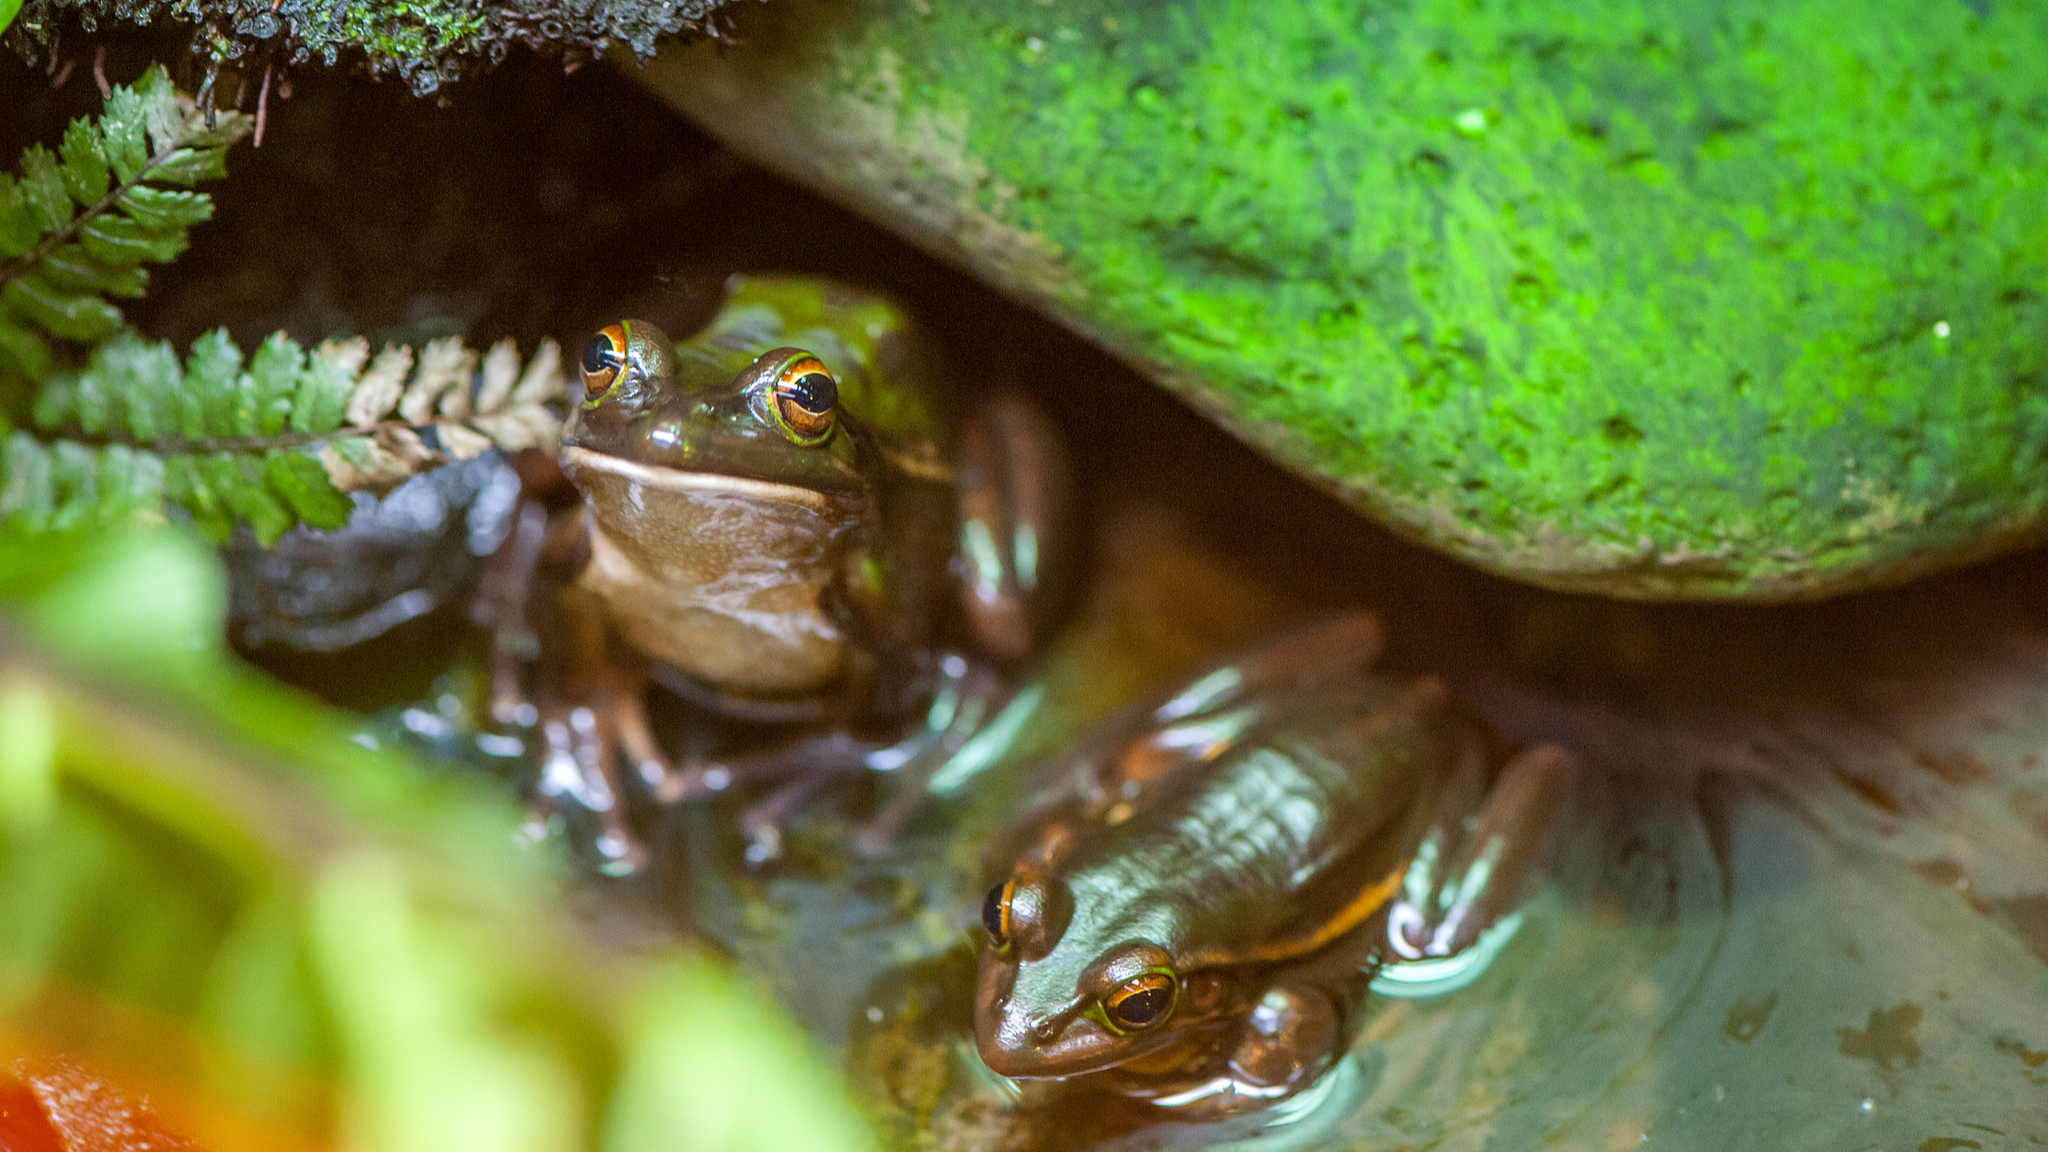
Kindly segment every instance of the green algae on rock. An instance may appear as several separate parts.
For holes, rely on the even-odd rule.
[[[1723,5],[1690,0],[1421,0],[1394,6],[1335,0],[1295,4],[790,0],[743,14],[737,48],[671,50],[645,71],[647,82],[732,144],[884,221],[1098,340],[1276,458],[1323,480],[1396,529],[1497,572],[1558,587],[1651,598],[1795,599],[1892,581],[2048,536],[2048,10],[2024,4],[1871,0]]]

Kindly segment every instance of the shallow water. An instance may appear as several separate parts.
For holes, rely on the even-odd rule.
[[[797,860],[772,876],[736,867],[716,810],[688,821],[692,914],[846,1060],[891,1143],[905,1147],[1593,1148],[1679,1147],[2020,1148],[2048,1143],[2048,596],[2048,563],[2037,555],[1900,591],[1812,607],[1769,610],[1650,608],[1552,596],[1417,561],[1362,567],[1403,651],[1394,663],[1446,671],[1490,721],[1515,740],[1556,739],[1578,750],[1592,770],[1565,821],[1559,857],[1505,949],[1469,987],[1424,999],[1373,998],[1351,1054],[1310,1097],[1230,1124],[1191,1125],[1069,1085],[1015,1089],[978,1068],[968,1027],[978,843],[1014,796],[1023,755],[931,810],[889,860],[853,863],[842,841],[863,800],[851,792],[799,832]],[[1297,602],[1184,522],[1125,509],[1103,524],[1103,581],[1045,676],[1059,687],[1026,732],[1052,746],[1111,701],[1091,695],[1076,660],[1136,637],[1180,636],[1172,664],[1228,645],[1223,623],[1286,616]],[[1163,573],[1212,597],[1157,596]]]

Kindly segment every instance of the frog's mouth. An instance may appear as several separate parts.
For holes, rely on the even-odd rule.
[[[826,493],[802,486],[717,473],[648,465],[572,445],[562,448],[560,459],[564,467],[571,472],[583,470],[615,476],[628,482],[666,491],[721,494],[793,505],[822,515],[828,511],[833,498]]]

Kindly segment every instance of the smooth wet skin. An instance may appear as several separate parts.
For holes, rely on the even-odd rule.
[[[560,463],[587,500],[590,558],[577,583],[599,600],[608,619],[637,651],[726,691],[752,697],[813,693],[842,673],[847,638],[826,593],[859,566],[856,553],[874,546],[861,532],[870,504],[857,434],[836,435],[836,384],[816,355],[789,347],[768,350],[730,378],[714,364],[686,358],[687,375],[678,376],[663,334],[630,319],[606,329],[591,341],[583,366],[588,398],[566,427]]]
[[[949,380],[900,310],[886,300],[812,280],[734,277],[724,308],[706,331],[678,347],[649,323],[626,319],[595,333],[581,353],[581,389],[563,435],[560,466],[583,497],[582,513],[551,531],[549,547],[563,573],[554,659],[543,659],[542,728],[551,753],[541,786],[543,807],[570,796],[598,812],[605,830],[598,847],[623,870],[638,865],[640,850],[624,817],[618,758],[661,800],[672,800],[747,779],[797,781],[796,789],[751,814],[749,832],[771,843],[784,810],[816,779],[864,767],[921,768],[961,736],[926,714],[978,715],[957,705],[996,693],[995,667],[1030,653],[1049,613],[1064,537],[1065,479],[1059,450],[1042,415],[984,379]],[[788,740],[744,762],[671,768],[648,732],[639,697],[653,671],[692,700],[740,720],[784,724]],[[954,422],[943,414],[956,401],[968,414]]]
[[[1123,713],[1056,765],[1056,780],[996,848],[996,875],[980,917],[987,940],[976,987],[975,1039],[984,1063],[1001,1075],[1028,1079],[1088,1076],[1105,1088],[1203,1114],[1245,1110],[1299,1091],[1329,1065],[1349,1037],[1365,985],[1381,959],[1441,957],[1465,948],[1520,895],[1575,766],[1562,749],[1544,745],[1512,758],[1488,791],[1490,742],[1437,678],[1401,679],[1367,672],[1381,645],[1376,619],[1355,613],[1294,630],[1203,674],[1168,698]]]

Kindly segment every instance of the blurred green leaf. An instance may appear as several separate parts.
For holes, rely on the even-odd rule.
[[[47,696],[37,685],[23,680],[0,681],[0,826],[17,833],[32,831],[47,823],[55,808],[55,722]]]
[[[626,956],[598,950],[561,909],[557,862],[516,839],[521,813],[502,794],[474,779],[436,776],[354,737],[345,718],[238,665],[221,650],[221,573],[212,551],[181,529],[52,534],[30,548],[0,548],[0,925],[0,1048],[24,1035],[100,1066],[141,1067],[153,1103],[210,1152],[337,1145],[368,1152],[550,1152],[574,1149],[865,1149],[873,1140],[795,1028],[708,960],[674,951]]]
[[[226,606],[225,579],[212,552],[184,532],[140,531],[90,539],[73,558],[76,566],[17,610],[21,619],[32,626],[42,638],[90,667],[120,673],[168,678],[194,662],[218,658]],[[5,571],[0,569],[0,587],[5,587]]]
[[[80,228],[85,250],[114,267],[150,262],[168,262],[185,249],[188,239],[182,227],[166,229],[151,227],[119,215],[106,215],[87,222]]]
[[[68,340],[95,341],[107,339],[121,329],[123,321],[119,311],[95,294],[67,291],[59,287],[39,269],[0,288],[0,297],[20,313],[52,335]]]
[[[790,1078],[784,1070],[812,1063],[811,1055],[785,1022],[721,970],[700,960],[655,973],[640,997],[642,1014],[635,1020],[635,1043],[607,1115],[603,1152],[649,1152],[677,1148],[717,1152],[778,1152],[782,1149],[871,1148],[872,1137],[849,1126],[845,1103],[824,1078]]]

